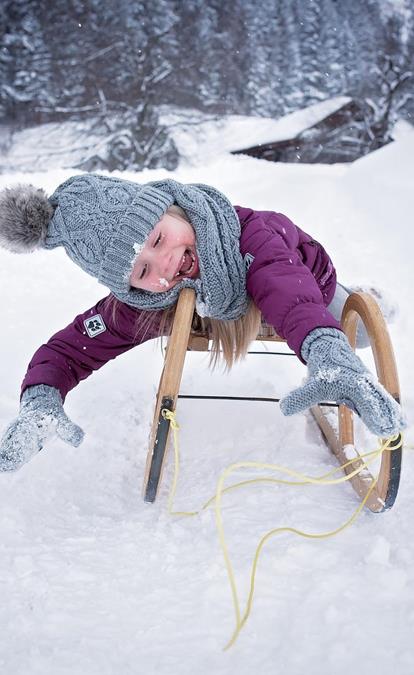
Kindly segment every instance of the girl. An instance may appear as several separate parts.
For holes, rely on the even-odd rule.
[[[109,288],[110,294],[54,336],[34,354],[23,381],[20,413],[6,430],[0,443],[0,470],[16,470],[40,450],[52,430],[75,447],[82,441],[84,431],[67,417],[62,406],[68,392],[106,362],[142,342],[168,332],[169,321],[181,288],[188,286],[195,289],[197,313],[213,334],[214,361],[221,352],[228,366],[246,353],[250,341],[257,335],[261,315],[308,366],[309,376],[305,384],[281,401],[281,411],[288,416],[326,399],[343,403],[359,414],[369,430],[383,437],[394,435],[406,425],[398,403],[385,391],[352,350],[337,321],[348,292],[336,282],[335,269],[324,248],[282,214],[232,206],[224,195],[207,185],[184,185],[169,179],[141,185],[115,178],[86,174],[66,180],[48,200],[44,192],[30,186],[18,186],[0,192],[0,245],[14,252],[27,252],[39,247],[51,249],[61,245],[74,262]],[[359,337],[359,347],[368,341],[363,331]]]

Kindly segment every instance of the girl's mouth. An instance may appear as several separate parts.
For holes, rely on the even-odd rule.
[[[190,276],[194,269],[196,265],[196,258],[194,254],[190,249],[186,249],[182,257],[181,263],[180,267],[175,275],[175,278],[186,276]]]

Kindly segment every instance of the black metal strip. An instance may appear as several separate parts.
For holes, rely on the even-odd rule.
[[[297,355],[293,352],[284,352],[264,351],[248,351],[247,354],[268,355],[272,355],[291,356],[295,356]],[[206,350],[199,350],[203,353],[210,353],[212,352],[211,348]],[[190,349],[192,353],[199,351],[195,349],[194,350]]]
[[[190,399],[206,399],[229,400],[245,400],[254,401],[275,402],[279,402],[280,400],[279,398],[261,397],[248,397],[230,396],[196,395],[183,395],[179,394],[177,398]]]
[[[249,397],[227,396],[205,395],[185,395],[179,394],[178,397],[180,399],[189,399],[226,400],[235,400],[252,401],[275,402],[280,402],[281,398],[259,397]],[[317,405],[330,407],[334,407],[338,408],[340,406],[338,404],[331,402],[322,402]]]
[[[400,481],[402,458],[402,447],[395,449],[402,441],[401,433],[399,434],[395,441],[391,442],[389,448],[386,452],[391,452],[389,481],[383,510],[389,510],[393,505],[397,496]]]
[[[154,440],[153,452],[152,457],[148,480],[144,497],[144,502],[154,502],[156,497],[161,471],[163,461],[165,453],[168,434],[170,425],[170,421],[164,417],[162,413],[163,409],[173,410],[174,400],[169,397],[164,397],[161,404],[156,436]]]
[[[296,354],[293,352],[283,352],[263,351],[250,351],[246,353],[248,354],[267,355],[272,355],[291,356],[295,356],[296,358]]]

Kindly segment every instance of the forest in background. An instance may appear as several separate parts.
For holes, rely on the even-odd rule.
[[[239,114],[278,118],[288,113],[334,96],[347,95],[369,106],[372,134],[384,133],[384,125],[390,128],[397,115],[412,121],[414,114],[412,67],[414,60],[414,12],[412,0],[270,0],[264,3],[251,0],[117,0],[13,0],[6,0],[0,6],[0,125],[13,131],[53,121],[92,118],[108,136],[108,151],[114,165],[123,168],[176,164],[176,150],[166,128],[160,124],[158,108],[166,105],[203,111],[216,115]]]

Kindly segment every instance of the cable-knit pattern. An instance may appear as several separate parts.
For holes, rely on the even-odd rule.
[[[247,295],[244,263],[239,249],[240,223],[234,208],[225,196],[217,190],[207,185],[186,185],[167,179],[142,185],[116,178],[87,174],[70,178],[57,189],[50,199],[55,209],[45,242],[46,249],[62,245],[73,261],[109,288],[118,299],[138,309],[157,310],[174,305],[183,286],[195,288],[197,298],[197,309],[200,315],[223,319],[237,319],[245,313],[247,305]],[[157,222],[173,203],[181,207],[186,213],[196,233],[196,247],[200,269],[200,279],[185,279],[168,291],[155,293],[130,288],[129,279],[137,244],[142,245]]]
[[[0,441],[0,471],[12,471],[18,469],[41,450],[45,442],[54,432],[64,441],[76,447],[82,442],[84,434],[83,430],[69,419],[64,410],[60,393],[56,388],[41,384],[27,388],[23,394],[18,417],[9,424]]]
[[[359,415],[370,431],[382,437],[390,437],[406,427],[406,422],[400,406],[376,379],[353,351],[345,335],[340,331],[333,328],[317,328],[308,335],[302,346],[302,357],[307,361],[309,376],[304,385],[292,392],[279,403],[284,415],[291,415],[306,409],[323,401],[333,401],[340,404],[344,404]]]

